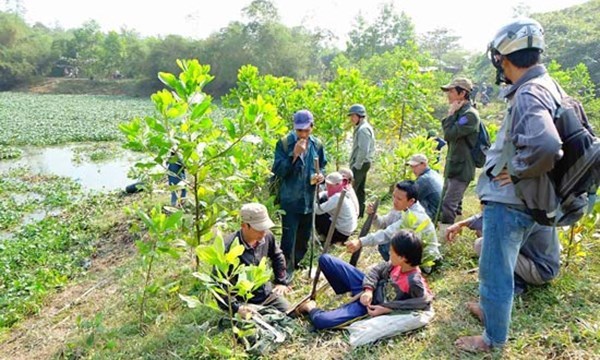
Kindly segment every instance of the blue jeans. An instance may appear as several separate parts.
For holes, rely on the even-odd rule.
[[[182,196],[178,197],[177,191],[171,191],[171,206],[176,206],[178,202],[178,200],[186,198],[187,190],[188,189],[184,188],[181,191],[181,195]],[[182,180],[183,179],[185,179],[185,173],[182,173],[178,176],[174,176],[168,175],[168,185],[170,186],[179,184]]]
[[[484,341],[495,348],[503,346],[507,339],[511,316],[514,291],[514,273],[519,252],[521,247],[534,224],[532,217],[523,210],[519,210],[501,203],[490,202],[485,205],[483,212],[483,241],[479,264],[479,281],[480,303],[483,312],[485,329],[483,335]]]
[[[322,272],[328,282],[332,287],[336,294],[342,294],[350,291],[353,296],[363,291],[363,284],[364,274],[359,270],[345,261],[327,254],[325,254],[319,257],[319,265]],[[365,306],[361,304],[359,299],[349,304],[344,305],[334,310],[326,311],[316,308],[309,313],[313,326],[317,329],[323,329],[332,328],[368,314]]]

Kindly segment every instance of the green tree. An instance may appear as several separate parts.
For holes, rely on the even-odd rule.
[[[37,75],[40,75],[42,70],[47,69],[52,57],[51,46],[52,44],[51,39],[45,32],[43,28],[30,28],[18,14],[0,12],[0,90],[8,90],[19,84],[30,80]]]
[[[372,24],[368,24],[361,14],[358,15],[355,21],[354,27],[349,34],[349,40],[347,43],[347,51],[348,56],[356,61],[362,58],[368,58],[376,54],[380,54],[392,50],[398,46],[403,46],[409,42],[415,40],[414,24],[408,15],[402,12],[398,15],[392,2],[383,4],[379,14]]]
[[[102,48],[102,55],[100,60],[104,69],[105,75],[109,75],[113,73],[117,70],[121,71],[124,62],[125,54],[125,46],[119,34],[114,31],[110,31],[107,35],[104,40]]]

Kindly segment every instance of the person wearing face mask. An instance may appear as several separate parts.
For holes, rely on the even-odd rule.
[[[316,227],[318,234],[323,235],[327,234],[332,223],[332,219],[337,208],[342,190],[346,187],[347,183],[341,173],[337,172],[332,172],[326,176],[326,193],[321,198],[324,202],[315,204],[316,221]],[[344,243],[354,231],[357,227],[358,217],[358,213],[354,203],[350,196],[345,196],[336,223],[332,239],[332,243]]]

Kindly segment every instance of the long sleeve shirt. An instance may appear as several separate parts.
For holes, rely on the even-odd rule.
[[[443,179],[441,175],[434,170],[426,168],[424,172],[417,178],[416,183],[418,187],[418,199],[424,208],[428,216],[432,219],[434,219],[439,207],[443,185]]]
[[[324,169],[327,164],[325,153],[321,142],[311,135],[308,142],[308,146],[305,152],[294,161],[293,156],[293,151],[298,138],[293,131],[287,137],[287,147],[284,147],[282,140],[279,140],[276,145],[274,160],[272,171],[275,175],[281,179],[280,194],[280,207],[288,213],[303,214],[308,214],[312,212],[313,206],[313,199],[316,186],[310,184],[311,177],[315,174],[314,163],[314,158],[318,156],[320,169]]]
[[[469,182],[474,179],[475,171],[475,164],[471,154],[471,148],[476,142],[478,134],[480,121],[478,111],[474,109],[470,103],[466,103],[453,114],[447,117],[442,121],[442,125],[444,133],[444,138],[447,142],[448,146],[448,151],[444,174],[444,178],[455,179],[465,182]]]
[[[355,127],[353,134],[353,144],[350,159],[350,167],[354,169],[360,170],[364,163],[370,163],[373,161],[375,149],[375,138],[373,129],[366,119],[362,119]]]
[[[345,235],[350,236],[357,227],[358,219],[358,213],[351,197],[346,194],[336,223],[336,229],[341,233]],[[315,204],[315,211],[317,215],[328,213],[333,219],[340,197],[340,193],[337,193],[328,198],[328,200],[321,204]]]
[[[428,223],[423,231],[422,237],[427,237],[425,251],[435,259],[441,258],[437,236],[433,223],[419,202],[417,201],[409,208],[403,212],[394,210],[382,218],[377,217],[374,222],[380,230],[359,239],[362,246],[372,246],[390,243],[393,236],[401,229],[409,229],[403,218],[409,213],[414,214],[417,220],[415,226],[419,226],[422,222],[427,221]]]
[[[545,173],[553,168],[554,162],[562,157],[562,143],[553,121],[553,115],[557,109],[557,105],[548,90],[531,82],[535,78],[542,78],[549,83],[549,88],[554,85],[543,65],[536,65],[531,68],[511,87],[506,90],[505,96],[510,103],[496,139],[488,151],[485,164],[477,185],[477,192],[481,201],[489,201],[521,206],[526,205],[531,208],[545,208],[544,203],[553,203],[551,197],[555,195],[553,190],[547,188],[549,185]],[[511,173],[520,183],[522,198],[517,195],[514,182],[501,186],[499,181],[494,181],[492,171],[496,166],[503,167],[509,167],[502,161],[510,161],[515,173]],[[516,150],[507,160],[503,152],[512,147]]]
[[[264,237],[255,244],[255,246],[251,246],[244,241],[241,230],[228,237],[225,241],[225,251],[228,252],[236,239],[244,246],[244,251],[239,258],[241,264],[248,265],[259,265],[262,259],[266,257],[270,259],[274,274],[274,283],[277,285],[287,285],[286,274],[286,265],[285,258],[282,251],[277,244],[272,233],[269,230]],[[268,282],[252,292],[254,296],[249,300],[250,303],[259,304],[266,300],[271,293],[273,286],[271,282]],[[243,299],[237,298],[231,299],[224,299],[226,302],[231,301],[233,311],[237,312],[239,308],[243,303]],[[226,304],[218,303],[223,309]]]
[[[373,303],[379,305],[395,310],[412,310],[429,309],[433,296],[427,284],[426,280],[422,277],[420,269],[416,267],[409,271],[403,273],[400,266],[394,266],[389,262],[383,262],[369,268],[363,280],[363,287],[374,291]]]

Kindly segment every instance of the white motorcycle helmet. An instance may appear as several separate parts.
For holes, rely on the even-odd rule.
[[[508,55],[517,51],[525,49],[537,49],[542,53],[545,47],[544,36],[544,30],[540,23],[530,18],[519,18],[504,26],[498,31],[488,48],[488,56],[497,71],[497,78],[496,83],[499,84],[507,81],[500,66],[501,62],[500,55]]]

